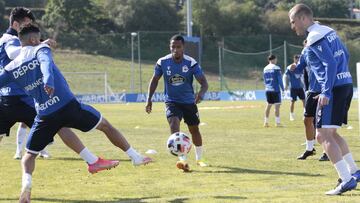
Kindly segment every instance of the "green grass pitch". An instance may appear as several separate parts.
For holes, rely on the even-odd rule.
[[[284,101],[281,110],[281,118],[285,128],[274,128],[273,108],[270,119],[270,128],[262,128],[265,102],[203,102],[199,106],[202,125],[200,127],[203,137],[205,151],[204,155],[212,167],[202,168],[195,165],[194,150],[190,151],[189,160],[192,173],[183,173],[175,167],[176,158],[168,153],[165,146],[170,131],[164,116],[164,103],[154,103],[153,111],[149,116],[144,111],[145,103],[93,105],[115,126],[123,132],[134,148],[143,153],[149,149],[155,149],[158,153],[150,156],[156,161],[148,166],[134,167],[126,155],[110,143],[102,133],[95,131],[88,133],[76,132],[91,151],[100,156],[121,161],[117,168],[92,175],[87,172],[87,166],[79,156],[67,148],[56,135],[54,145],[48,147],[53,157],[48,160],[37,159],[35,172],[33,178],[32,203],[55,202],[111,202],[214,202],[359,202],[360,190],[348,192],[341,196],[327,197],[324,192],[334,187],[338,177],[330,162],[321,162],[317,160],[323,150],[316,144],[317,155],[300,162],[295,158],[306,148],[301,145],[304,141],[304,131],[300,102],[296,103],[296,121],[289,121],[289,101]],[[20,161],[13,160],[15,149],[15,126],[10,137],[4,138],[0,144],[0,202],[17,202],[21,184],[21,172]],[[352,129],[343,128],[339,130],[348,142],[356,160],[360,160],[360,145],[357,112],[357,101],[354,100],[350,111],[349,122]],[[181,130],[188,134],[186,126],[182,123]]]

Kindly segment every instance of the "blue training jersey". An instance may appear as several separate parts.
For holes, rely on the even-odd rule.
[[[309,85],[308,90],[310,92],[316,93],[320,93],[321,92],[321,88],[319,83],[317,81],[314,73],[308,65],[307,66],[308,61],[307,52],[309,48],[307,47],[305,47],[302,51],[301,55],[294,71],[296,73],[302,74],[304,71],[304,69],[307,73],[308,77],[308,81]]]
[[[288,66],[285,72],[285,75],[288,77],[289,81],[289,87],[295,89],[300,89],[304,87],[303,82],[303,74],[304,73],[300,72],[299,73],[291,71],[290,68],[291,64],[290,66]]]
[[[194,59],[189,56],[184,55],[181,63],[176,63],[173,59],[171,54],[168,54],[157,61],[154,74],[158,76],[164,76],[164,88],[165,102],[173,102],[187,104],[193,104],[195,101],[195,96],[193,86],[193,76],[198,77],[203,75],[202,69]]]
[[[9,28],[2,36],[0,39],[0,69],[2,69],[3,68],[19,55],[21,48],[20,40],[17,36],[17,31],[11,28]],[[33,106],[32,98],[28,98],[26,94],[15,82],[12,82],[7,85],[1,88],[0,91],[0,96],[22,96],[22,100],[28,104]]]
[[[35,108],[39,116],[47,115],[59,110],[75,98],[62,74],[55,64],[52,58],[51,50],[47,44],[41,44],[37,46],[28,46],[22,47],[21,51],[18,57],[8,64],[3,70],[0,75],[0,86],[2,86],[9,82],[15,81],[24,91],[35,99]],[[54,88],[54,93],[51,98],[44,90],[44,85]]]
[[[283,84],[281,71],[280,67],[274,64],[268,64],[264,69],[263,73],[263,77],[265,86],[265,90],[268,91],[279,92],[281,87],[282,92],[283,90],[284,92],[284,88]]]
[[[349,71],[348,63],[349,59],[349,54],[346,48],[341,41],[339,37],[334,30],[326,26],[320,25],[316,23],[308,28],[307,45],[309,48],[307,52],[307,62],[311,69],[314,73],[318,82],[319,82],[321,89],[321,94],[325,95],[326,97],[331,98],[332,94],[332,88],[338,86],[348,84],[352,84],[352,77]]]

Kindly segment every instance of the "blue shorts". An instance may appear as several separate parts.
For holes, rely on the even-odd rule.
[[[45,116],[36,116],[34,124],[31,129],[30,132],[26,147],[27,151],[32,153],[37,154],[46,147],[49,143],[53,142],[53,138],[60,129],[64,127],[73,128],[86,132],[91,130],[97,127],[101,120],[101,114],[97,110],[90,106],[85,104],[80,103],[76,100],[72,100],[62,108],[55,112]]]
[[[166,102],[166,116],[167,118],[174,117],[174,116],[178,117],[180,121],[184,118],[184,121],[188,126],[199,125],[200,121],[199,116],[198,109],[196,104],[185,104],[170,102]]]
[[[290,88],[290,91],[291,101],[297,101],[297,97],[299,97],[300,100],[304,100],[305,99],[305,95],[304,90],[303,88]]]
[[[34,107],[30,106],[23,101],[22,102],[21,96],[3,96],[1,97],[0,98],[0,136],[6,134],[4,135],[9,136],[10,130],[13,125],[17,122],[24,122],[27,126],[31,127],[33,124],[36,113]]]
[[[281,93],[279,92],[270,91],[266,91],[266,95],[267,103],[270,104],[280,104],[281,102]]]
[[[316,116],[316,127],[319,128],[337,128],[341,127],[342,124],[346,124],[347,122],[347,114],[350,107],[351,102],[353,94],[353,88],[352,84],[348,84],[340,86],[334,87],[332,92],[333,96],[330,100],[328,105],[322,107],[322,108],[318,107],[317,109]]]
[[[318,99],[315,99],[313,98],[321,93],[315,92],[307,92],[305,102],[305,106],[304,117],[315,117],[317,107]]]

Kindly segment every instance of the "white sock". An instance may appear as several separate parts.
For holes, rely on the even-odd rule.
[[[22,180],[22,191],[29,191],[31,190],[32,182],[32,175],[28,173],[23,173]]]
[[[133,160],[135,160],[139,158],[140,157],[142,156],[136,151],[136,150],[131,147],[126,151],[126,154]]]
[[[196,156],[196,160],[201,160],[202,156],[203,149],[202,146],[195,146]]]
[[[351,175],[349,170],[348,170],[346,162],[343,159],[334,164],[334,166],[337,171],[339,176],[343,182],[347,182],[351,179]]]
[[[26,132],[26,128],[22,128],[20,124],[17,130],[17,144],[16,153],[21,153],[25,142]]]
[[[268,123],[269,118],[268,117],[264,117],[264,123]]]
[[[306,140],[306,151],[312,151],[314,147],[315,140]]]
[[[97,163],[98,157],[93,154],[85,147],[79,154],[83,160],[84,160],[89,164],[94,164],[96,161]]]
[[[275,117],[275,121],[276,123],[280,123],[280,117]]]
[[[358,169],[358,168],[353,158],[351,153],[349,153],[345,155],[344,154],[343,158],[346,163],[349,170],[351,174],[354,174]]]

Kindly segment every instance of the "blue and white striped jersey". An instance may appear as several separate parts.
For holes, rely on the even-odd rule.
[[[308,65],[314,73],[315,76],[320,85],[321,89],[321,93],[327,97],[331,99],[332,93],[333,86],[334,87],[346,84],[352,84],[352,77],[349,71],[348,63],[349,59],[349,54],[346,48],[341,41],[339,37],[334,30],[329,27],[321,25],[316,23],[308,28],[307,45],[309,48],[306,55],[306,60]]]
[[[282,92],[283,90],[284,92],[284,88],[282,79],[282,75],[280,67],[274,64],[267,64],[269,65],[265,66],[263,73],[263,77],[266,91],[270,91],[279,92],[281,87]]]
[[[191,104],[195,103],[195,96],[193,86],[193,76],[198,77],[203,75],[202,69],[195,60],[191,56],[184,55],[183,59],[181,63],[177,63],[172,59],[172,55],[168,54],[157,61],[155,68],[155,75],[164,77],[164,88],[165,102],[174,102],[186,104]]]
[[[39,116],[47,115],[60,109],[75,98],[62,74],[55,64],[52,58],[51,50],[47,44],[41,44],[37,46],[28,46],[22,47],[19,55],[4,68],[0,75],[0,86],[4,86],[9,82],[15,82],[20,87],[35,100],[35,108]],[[54,88],[54,93],[51,98],[44,90],[44,85],[46,85]]]

